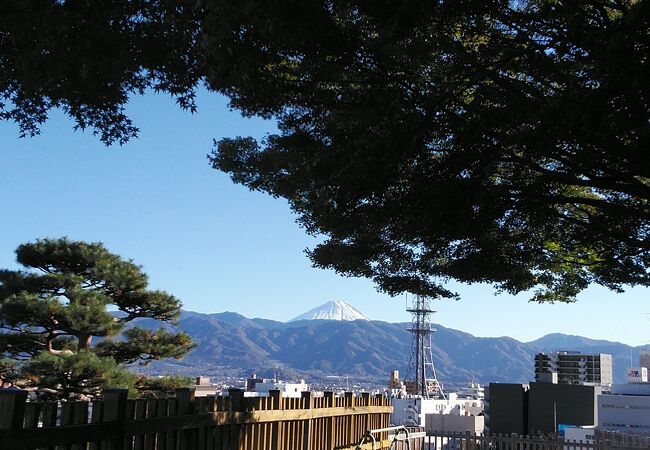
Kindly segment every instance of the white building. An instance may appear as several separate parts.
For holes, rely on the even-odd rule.
[[[482,435],[484,431],[484,416],[461,415],[449,414],[427,414],[425,431],[428,436],[434,436],[441,432],[446,433],[455,433],[477,435]],[[425,448],[428,450],[465,450],[471,447],[470,441],[460,439],[443,437],[441,436],[434,439],[428,438]]]
[[[196,384],[193,386],[195,390],[195,397],[205,397],[209,395],[217,395],[221,391],[221,387],[211,384],[210,377],[200,376],[196,378]]]
[[[627,384],[612,385],[610,393],[598,396],[598,428],[605,431],[613,431],[624,432],[628,434],[650,435],[650,386],[648,374],[650,370],[650,352],[642,351],[639,358],[639,367],[629,368],[627,372]]]
[[[461,388],[456,391],[457,396],[460,398],[480,400],[483,401],[485,398],[485,389],[478,383],[471,383]]]
[[[446,399],[439,398],[433,399],[427,399],[419,397],[396,398],[392,398],[392,403],[394,410],[391,416],[391,423],[396,426],[400,425],[409,426],[421,426],[426,428],[427,415],[436,414],[463,416],[477,416],[483,412],[483,401],[478,399],[468,398],[459,398],[456,393],[449,393]]]
[[[607,431],[617,431],[632,434],[650,435],[650,383],[636,382],[622,385],[613,385],[610,394],[602,394],[598,396],[598,428]]]
[[[299,383],[288,383],[283,381],[272,379],[263,379],[262,381],[254,384],[254,391],[247,391],[243,394],[247,397],[268,396],[270,390],[278,390],[282,392],[282,397],[289,398],[300,398],[303,391],[309,391],[310,387],[301,379]]]
[[[595,426],[583,426],[579,427],[573,427],[565,428],[563,432],[565,441],[564,450],[581,450],[584,448],[579,444],[596,444],[596,439],[595,435],[596,433]],[[572,443],[577,445],[567,445]]]
[[[436,432],[441,432],[464,433],[468,432],[472,434],[482,434],[484,430],[484,416],[444,414],[428,414],[426,417],[426,427],[425,429],[428,435],[432,435]]]

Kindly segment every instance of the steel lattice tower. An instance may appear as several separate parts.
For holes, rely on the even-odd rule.
[[[431,342],[431,334],[436,331],[431,326],[430,316],[437,311],[430,309],[430,300],[424,297],[418,296],[414,296],[410,306],[406,310],[412,314],[412,326],[407,330],[413,334],[412,346],[407,377],[414,375],[414,379],[410,380],[410,383],[414,383],[411,390],[413,394],[418,394],[425,398],[436,397],[445,397],[441,384],[438,382],[432,355]]]

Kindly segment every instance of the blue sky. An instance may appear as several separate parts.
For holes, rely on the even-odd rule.
[[[328,300],[347,300],[374,320],[409,321],[404,308],[404,297],[393,298],[377,293],[371,281],[339,277],[335,273],[312,268],[303,251],[316,242],[299,228],[285,201],[272,198],[233,184],[227,176],[210,168],[206,157],[215,138],[253,135],[259,137],[274,129],[273,123],[257,119],[246,119],[228,109],[225,99],[201,92],[198,113],[194,115],[179,110],[169,97],[151,94],[133,99],[127,111],[141,129],[140,137],[125,146],[104,147],[90,132],[74,132],[72,121],[55,111],[38,137],[19,139],[16,125],[0,121],[0,268],[16,268],[13,251],[19,244],[41,237],[58,237],[103,242],[111,250],[144,266],[153,287],[163,289],[181,298],[186,309],[204,312],[236,311],[250,317],[262,317],[285,321]],[[461,295],[461,301],[435,301],[436,322],[480,336],[511,336],[524,342],[555,331],[640,345],[650,344],[649,289],[637,288],[618,295],[597,287],[588,289],[575,304],[540,305],[526,302],[526,296],[495,295],[489,286],[453,286]]]

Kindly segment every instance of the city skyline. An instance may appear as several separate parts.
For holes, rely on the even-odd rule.
[[[19,244],[39,238],[67,236],[71,239],[105,242],[107,248],[142,265],[150,277],[152,287],[168,291],[183,300],[185,309],[201,312],[234,311],[244,315],[285,321],[329,300],[346,300],[372,319],[396,322],[409,321],[402,296],[393,299],[377,292],[370,280],[343,278],[330,271],[312,268],[303,250],[319,241],[298,226],[285,201],[277,200],[233,184],[226,175],[210,168],[207,158],[213,138],[254,135],[259,138],[275,128],[272,122],[242,118],[237,112],[229,112],[224,99],[213,94],[200,93],[198,114],[181,111],[168,97],[150,94],[134,98],[127,111],[141,129],[140,138],[120,147],[105,148],[90,132],[74,132],[72,122],[57,111],[44,126],[40,137],[19,139],[16,125],[0,122],[0,135],[3,139],[0,166],[3,200],[0,210],[5,223],[0,238],[0,268],[16,268],[13,251]],[[450,283],[462,300],[433,301],[438,313],[432,318],[435,322],[479,336],[510,336],[522,341],[531,341],[547,333],[558,332],[623,342],[632,345],[646,345],[650,339],[646,288],[630,289],[619,295],[597,286],[583,292],[575,304],[538,305],[526,302],[527,294],[494,296],[491,286],[466,286]]]

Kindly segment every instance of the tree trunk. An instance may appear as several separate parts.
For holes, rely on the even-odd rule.
[[[77,335],[78,341],[78,349],[79,351],[84,350],[90,350],[91,343],[92,337],[91,335],[79,335],[78,337]]]
[[[69,354],[73,354],[73,352],[69,350],[57,350],[53,349],[53,343],[54,339],[53,337],[49,337],[47,341],[47,349],[48,353],[56,355]]]
[[[58,354],[61,352],[53,349],[53,338],[48,338],[47,343],[47,349],[48,353],[54,354]]]

